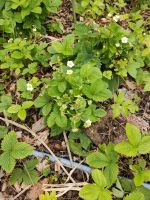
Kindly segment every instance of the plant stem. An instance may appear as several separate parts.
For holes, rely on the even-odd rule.
[[[72,4],[73,16],[74,22],[75,24],[77,20],[76,19],[75,4],[76,4],[75,0],[71,0]]]

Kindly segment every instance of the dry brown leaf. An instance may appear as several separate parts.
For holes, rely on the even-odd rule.
[[[37,134],[38,139],[39,138],[46,143],[49,142],[45,140],[47,140],[49,134],[49,130],[48,129],[42,132],[38,133]],[[42,143],[38,140],[36,140],[34,144],[36,146],[42,145],[40,144]]]
[[[59,163],[56,162],[55,164],[55,168],[54,166],[56,172],[58,172],[62,169],[61,168],[59,164]]]
[[[127,80],[125,81],[127,86],[128,86],[128,88],[132,90],[136,89],[136,86],[134,82],[132,81]]]
[[[16,191],[18,194],[21,190],[21,187],[19,183],[17,181],[14,185]]]
[[[144,131],[148,131],[149,127],[148,121],[147,123],[144,119],[143,119],[140,117],[138,117],[134,115],[131,115],[127,117],[127,122],[132,123],[136,126],[141,130]]]
[[[41,131],[42,130],[46,127],[44,123],[44,118],[40,118],[39,120],[35,122],[32,126],[32,131],[37,132]]]
[[[49,167],[49,165],[48,160],[44,159],[46,160],[42,160],[38,165],[37,163],[36,167],[39,172],[43,172],[43,170]]]
[[[43,192],[42,188],[43,184],[48,184],[48,178],[46,178],[44,179],[35,185],[31,188],[27,195],[30,200],[36,200],[39,196],[39,194],[40,196]]]

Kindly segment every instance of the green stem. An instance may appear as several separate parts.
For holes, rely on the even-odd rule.
[[[76,23],[77,20],[76,19],[75,4],[76,4],[75,0],[71,0],[72,4],[73,14],[74,23]]]

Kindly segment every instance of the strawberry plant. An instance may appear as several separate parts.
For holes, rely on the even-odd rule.
[[[92,184],[88,184],[86,185],[80,190],[79,195],[82,199],[88,200],[92,199],[99,200],[107,199],[105,200],[112,200],[112,196],[110,191],[106,188],[108,187],[106,179],[102,171],[101,171],[97,169],[96,169],[92,171],[92,178],[94,181],[94,183]]]
[[[13,114],[17,114],[18,118],[22,120],[23,122],[26,118],[27,112],[26,114],[26,109],[30,109],[28,108],[32,107],[33,103],[32,101],[24,101],[22,104],[22,106],[17,104],[12,105],[9,107],[7,111],[9,112],[7,113]]]
[[[114,118],[119,117],[121,113],[122,114],[125,116],[129,115],[129,113],[136,113],[134,112],[138,111],[138,105],[137,107],[136,103],[129,99],[125,98],[125,94],[123,92],[119,92],[118,96],[115,96],[114,99],[114,104],[111,106],[113,110],[113,114]]]
[[[50,194],[47,192],[45,192],[45,194],[40,195],[39,200],[57,200],[56,194],[57,193],[53,191],[53,192],[50,193]]]
[[[9,181],[11,185],[15,184],[16,182],[23,183],[27,185],[34,184],[38,182],[39,178],[38,173],[35,168],[35,167],[38,163],[38,160],[34,159],[32,160],[28,160],[24,163],[23,164],[23,168],[16,168],[12,171]]]
[[[33,150],[31,146],[28,144],[24,142],[18,142],[17,139],[16,134],[13,130],[12,132],[9,132],[4,138],[1,144],[1,149],[3,153],[0,156],[0,165],[4,171],[5,170],[7,173],[11,173],[13,170],[16,164],[16,162],[18,159],[22,159],[26,157],[31,154]]]
[[[146,154],[150,152],[150,136],[148,135],[142,135],[142,134],[139,129],[135,126],[131,124],[127,123],[126,126],[126,134],[128,139],[129,140],[118,143],[115,147],[115,151],[117,151],[117,152],[130,157],[133,157],[140,154]]]
[[[106,82],[101,79],[101,73],[99,69],[88,65],[84,65],[79,69],[74,66],[73,68],[63,65],[57,69],[53,74],[53,79],[47,81],[47,87],[43,90],[43,94],[38,97],[35,101],[35,106],[38,108],[42,108],[42,112],[46,117],[47,125],[51,128],[56,125],[63,130],[68,130],[77,128],[81,126],[88,127],[91,125],[91,122],[95,122],[101,117],[105,116],[106,112],[101,108],[97,108],[95,101],[96,102],[103,102],[111,97],[111,93]]]
[[[107,185],[110,187],[116,181],[119,169],[118,168],[118,155],[114,150],[114,145],[112,144],[108,144],[107,146],[105,145],[99,145],[99,151],[91,153],[88,157],[87,155],[87,162],[91,167],[98,168],[102,168],[103,170],[103,172],[107,181]]]
[[[46,0],[20,0],[16,0],[8,1],[10,0],[6,0],[1,3],[0,10],[1,23],[0,24],[0,31],[3,31],[7,33],[15,33],[15,31],[16,27],[20,28],[20,30],[28,29],[32,30],[35,26],[38,30],[43,31],[44,27],[43,28],[43,23],[46,18],[49,14],[49,13],[53,13],[57,12],[57,10],[61,3],[61,0],[55,0],[50,1]]]

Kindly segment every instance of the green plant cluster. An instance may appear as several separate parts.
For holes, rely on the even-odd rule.
[[[149,32],[150,20],[143,17],[144,12],[149,6],[149,0],[140,1],[120,0],[73,0],[72,10],[77,16],[77,22],[73,23],[71,29],[65,33],[65,27],[59,16],[58,10],[62,2],[61,0],[0,0],[0,115],[6,119],[9,118],[29,126],[33,123],[33,119],[43,116],[45,124],[50,131],[50,137],[57,136],[67,131],[68,136],[68,141],[71,151],[78,156],[86,157],[86,162],[93,168],[92,175],[93,183],[85,185],[80,191],[79,195],[82,199],[89,200],[110,200],[114,197],[126,200],[136,200],[138,195],[139,200],[150,200],[150,192],[141,185],[146,181],[150,181],[150,172],[145,158],[149,157],[150,149],[150,137],[147,132],[142,133],[136,126],[126,123],[126,132],[127,140],[116,144],[111,143],[99,145],[97,152],[91,152],[92,142],[89,137],[85,134],[85,129],[89,129],[93,124],[97,122],[101,123],[101,119],[106,116],[109,109],[113,112],[114,119],[120,116],[125,117],[139,111],[139,98],[135,89],[132,89],[133,95],[126,95],[123,91],[127,88],[126,81],[130,80],[136,88],[143,92],[150,92],[150,37]],[[28,144],[17,138],[17,134],[11,128],[7,128],[3,124],[0,127],[0,140],[1,144],[0,153],[0,166],[10,178],[8,183],[13,184],[17,182],[25,184],[36,184],[40,178],[36,168],[38,161],[30,156],[34,149]],[[133,182],[119,177],[120,173],[120,160],[124,158],[128,159],[128,167],[133,175]],[[52,199],[56,199],[56,192],[42,194],[40,200]],[[46,176],[50,172],[43,172],[42,176]],[[74,18],[69,14],[69,20]],[[118,89],[122,83],[122,89]],[[54,38],[61,35],[61,37]]]
[[[83,199],[88,200],[92,199],[99,200],[108,199],[106,200],[111,200],[114,196],[118,198],[122,198],[125,200],[133,200],[138,197],[142,199],[149,199],[149,195],[150,193],[149,189],[142,190],[143,188],[142,184],[146,181],[150,181],[150,170],[146,166],[146,161],[137,157],[144,154],[148,154],[150,151],[150,137],[147,132],[142,134],[138,128],[132,124],[126,123],[126,135],[128,139],[127,141],[124,141],[117,144],[111,144],[113,143],[107,144],[99,145],[99,151],[93,152],[87,156],[87,162],[91,167],[96,168],[92,172],[92,177],[95,183],[85,185],[80,191],[79,195]],[[130,168],[134,176],[133,182],[129,184],[129,179],[123,180],[118,179],[119,169],[118,162],[120,154],[129,157],[133,158],[128,162],[131,163]],[[116,187],[111,188],[114,184],[116,182]],[[128,184],[128,189],[126,188]],[[131,193],[127,195],[130,191]],[[108,190],[110,187],[110,191]],[[132,159],[135,158],[135,160]],[[133,163],[136,162],[136,164]]]
[[[24,31],[28,32],[28,29],[33,30],[45,31],[44,24],[45,20],[46,20],[50,13],[56,13],[58,8],[62,2],[61,0],[50,0],[52,1],[46,0],[2,0],[0,3],[0,31],[2,32],[14,34],[18,33],[18,28],[20,32],[21,31],[26,30]]]

